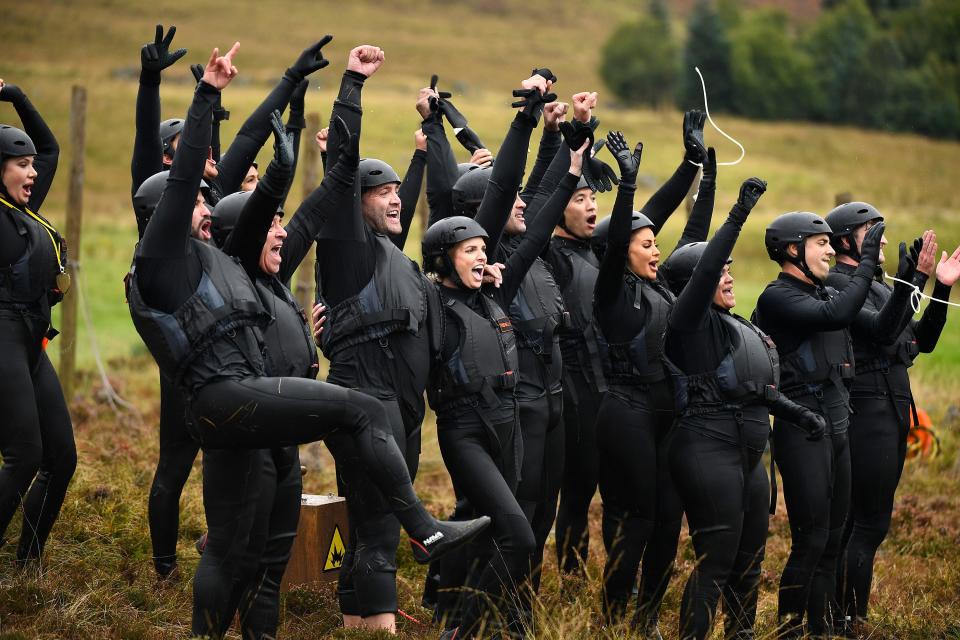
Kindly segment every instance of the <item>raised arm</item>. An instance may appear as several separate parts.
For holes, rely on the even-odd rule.
[[[766,188],[766,183],[758,178],[750,178],[742,184],[737,202],[733,206],[726,220],[707,245],[689,281],[678,297],[669,321],[670,326],[678,330],[688,332],[704,326],[708,311],[725,265],[729,259],[744,223]]]
[[[432,94],[429,88],[420,89],[420,96],[417,103],[417,108],[423,118],[421,125],[422,130],[427,139],[427,184],[426,191],[429,208],[429,225],[454,215],[452,195],[453,188],[458,176],[456,159],[448,139],[442,119],[438,111],[431,111],[429,99]]]
[[[552,102],[544,106],[544,127],[538,149],[537,156],[529,177],[521,193],[521,197],[526,202],[531,201],[535,195],[539,185],[562,143],[562,137],[560,133],[559,124],[563,121],[568,110],[567,102]]]
[[[924,353],[932,352],[938,341],[946,320],[948,305],[935,301],[931,301],[915,328],[919,350]],[[936,281],[933,291],[933,296],[939,300],[949,301],[952,287],[960,276],[960,245],[951,255],[943,252],[936,270]]]
[[[675,248],[676,249],[691,243],[706,241],[709,236],[710,226],[712,219],[715,198],[717,165],[714,149],[712,147],[708,150],[707,157],[703,164],[703,178],[700,183],[699,191],[693,209]]]
[[[211,122],[211,112],[220,90],[228,85],[238,72],[231,62],[239,47],[237,42],[225,56],[220,57],[218,49],[214,49],[206,68],[203,79],[197,86],[192,103],[188,111],[178,147],[162,197],[144,233],[140,246],[141,255],[145,257],[175,258],[184,256],[191,229],[192,214],[199,189],[204,167],[208,154]]]
[[[415,150],[407,170],[398,189],[398,196],[401,202],[400,222],[401,226],[401,233],[397,235],[391,235],[390,238],[400,250],[404,248],[417,207],[423,182],[424,172],[427,161],[427,141],[422,131],[418,129],[415,133]]]
[[[39,210],[52,184],[57,168],[60,148],[55,137],[37,110],[19,87],[11,84],[6,84],[0,78],[0,101],[11,102],[21,121],[24,130],[33,142],[37,152],[33,162],[37,175],[34,181],[28,205],[32,210]]]
[[[283,111],[289,102],[293,93],[304,79],[312,73],[326,66],[330,62],[323,57],[321,48],[333,39],[328,35],[303,51],[293,65],[286,70],[280,81],[242,125],[230,146],[224,160],[218,167],[219,175],[218,180],[224,196],[238,191],[243,179],[257,155],[271,133],[271,122],[270,115],[274,110]]]

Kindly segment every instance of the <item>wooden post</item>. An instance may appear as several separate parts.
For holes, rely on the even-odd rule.
[[[68,197],[66,213],[66,239],[68,251],[67,271],[73,280],[75,286],[77,282],[76,273],[78,268],[81,245],[82,208],[84,175],[85,121],[87,99],[85,87],[74,85],[72,91],[70,126],[71,152],[71,164]],[[66,400],[70,402],[74,389],[74,375],[76,356],[77,328],[77,299],[79,292],[75,287],[72,292],[68,292],[62,303],[62,323],[60,339],[60,365],[59,376]]]
[[[303,172],[303,199],[307,198],[319,184],[321,180],[318,169],[319,150],[313,138],[320,128],[320,118],[318,113],[309,113],[306,120],[306,135],[302,136],[302,147],[299,164]],[[315,244],[304,258],[297,272],[295,289],[294,293],[299,303],[308,316],[308,323],[312,326],[312,312],[314,301],[314,266]]]

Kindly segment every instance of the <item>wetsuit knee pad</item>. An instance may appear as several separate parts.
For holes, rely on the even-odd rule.
[[[812,559],[814,563],[818,562],[827,546],[830,535],[830,530],[818,527],[798,527],[794,534],[793,545],[793,550],[802,553],[808,558]]]

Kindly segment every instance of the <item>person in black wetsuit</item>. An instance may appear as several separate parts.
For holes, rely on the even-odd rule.
[[[606,386],[602,371],[601,346],[597,341],[593,315],[593,294],[599,262],[591,248],[590,239],[596,224],[596,199],[590,188],[581,184],[574,193],[551,242],[543,256],[553,270],[553,275],[561,291],[571,323],[560,332],[560,345],[564,363],[563,420],[566,441],[562,483],[555,530],[558,565],[564,574],[581,575],[587,559],[588,540],[587,511],[598,484],[598,473],[595,428],[596,415]],[[685,197],[706,151],[702,144],[702,119],[692,119],[689,113],[684,118],[685,157],[672,176],[642,208],[652,216],[675,210]],[[554,189],[568,162],[563,153],[557,153],[539,184],[537,192],[528,203],[525,216],[529,224]],[[596,103],[596,94],[581,93],[573,96],[574,120],[595,127],[597,120],[590,115]],[[663,541],[667,550],[676,543]],[[657,552],[658,557],[674,554]],[[654,547],[660,548],[660,541],[655,541]]]
[[[855,358],[855,375],[851,387],[851,414],[849,432],[852,491],[838,567],[838,608],[847,632],[853,632],[855,623],[867,617],[875,553],[889,530],[895,494],[906,456],[906,438],[914,404],[907,370],[919,353],[929,353],[934,349],[946,320],[947,305],[931,301],[919,322],[914,320],[909,298],[913,288],[898,282],[892,288],[880,280],[870,282],[870,291],[851,328]],[[884,218],[876,208],[864,202],[852,202],[837,207],[825,217],[833,232],[832,243],[838,258],[826,282],[837,289],[846,286],[859,264],[862,239],[871,226]],[[913,245],[910,256],[917,264],[911,283],[921,291],[933,272],[937,249],[935,233],[927,231]],[[945,252],[937,266],[933,297],[948,301],[951,288],[957,280],[960,254],[956,251],[949,257]],[[905,260],[906,246],[901,244],[901,265]]]
[[[594,313],[607,356],[604,362],[604,375],[610,387],[600,404],[596,420],[596,443],[600,468],[599,482],[603,505],[603,534],[607,557],[603,580],[603,611],[608,624],[623,618],[642,556],[643,567],[638,605],[633,622],[647,637],[658,638],[657,623],[659,607],[668,586],[680,532],[682,509],[667,467],[668,434],[673,418],[673,407],[660,356],[660,343],[674,297],[658,274],[660,252],[655,237],[673,210],[656,208],[651,201],[640,212],[632,212],[641,145],[632,154],[619,131],[608,135],[608,145],[620,164],[621,182],[594,291]],[[716,166],[714,155],[701,148],[696,157],[703,159],[704,175],[696,205],[677,246],[706,239],[714,202]],[[701,137],[695,143],[702,147]]]
[[[517,347],[520,364],[516,392],[524,454],[516,497],[533,529],[537,544],[531,581],[534,592],[538,590],[543,551],[555,517],[563,460],[563,431],[559,429],[562,400],[562,367],[558,331],[565,318],[562,297],[545,262],[538,258],[527,273],[515,298],[507,309],[517,337]],[[427,190],[431,224],[454,214],[475,217],[493,170],[472,165],[461,176],[445,132],[441,115],[443,101],[428,102],[427,106],[438,105],[425,117],[422,127],[428,142]],[[534,194],[540,179],[561,144],[559,125],[566,111],[565,103],[552,102],[544,105],[544,131],[535,165],[522,191],[517,195],[503,231],[504,237],[489,253],[495,263],[505,263],[522,240],[526,230],[524,193]],[[464,576],[469,564],[465,549],[442,560],[444,570],[457,571]],[[453,598],[443,597],[436,619],[450,618],[451,625],[457,613],[448,609]],[[458,500],[457,517],[469,515],[471,508],[466,500]],[[502,149],[500,153],[524,155],[526,149]],[[430,576],[439,575],[440,567],[431,567]],[[476,219],[485,228],[492,224]]]
[[[57,333],[51,325],[51,306],[60,301],[70,282],[63,275],[67,262],[65,243],[55,228],[38,213],[49,191],[57,168],[59,146],[52,132],[20,87],[0,81],[0,101],[12,104],[25,130],[0,123],[0,350],[0,409],[5,423],[0,432],[0,453],[4,459],[0,472],[0,543],[15,512],[22,508],[23,522],[15,559],[19,566],[41,557],[50,532],[58,516],[77,462],[72,423],[59,381],[45,350],[46,342]]]
[[[166,183],[166,175],[158,176],[171,162],[179,142],[184,122],[178,118],[160,122],[160,101],[159,88],[162,71],[173,65],[186,53],[185,49],[169,51],[177,27],[171,27],[165,36],[161,25],[157,25],[155,41],[144,45],[141,50],[141,70],[136,109],[136,132],[131,163],[131,187],[140,239]],[[177,577],[176,548],[179,526],[179,500],[199,448],[187,429],[185,422],[186,412],[178,393],[170,381],[161,376],[160,441],[160,453],[149,496],[148,513],[155,569],[160,579]],[[302,54],[295,65],[286,72],[278,85],[242,126],[231,146],[232,159],[219,162],[219,122],[227,116],[219,102],[214,103],[210,151],[204,169],[204,198],[213,207],[221,197],[240,190],[248,168],[269,135],[270,128],[268,116],[274,109],[283,109],[289,101],[291,109],[289,129],[303,129],[303,93],[306,88],[305,76],[321,66],[322,55],[315,45]],[[204,241],[211,239],[211,217],[204,214],[194,222],[194,236]]]
[[[790,399],[822,415],[828,424],[827,437],[811,440],[791,419],[779,417],[774,422],[773,455],[781,474],[791,530],[792,547],[780,581],[778,604],[779,632],[784,639],[802,636],[804,613],[810,634],[830,633],[829,606],[834,598],[837,560],[850,497],[850,462],[847,438],[849,411],[848,381],[853,375],[853,355],[848,328],[867,298],[883,239],[883,223],[874,224],[863,240],[861,262],[843,290],[823,286],[834,251],[830,244],[831,229],[822,218],[810,212],[792,212],[778,217],[767,227],[765,241],[769,257],[783,267],[779,276],[759,296],[753,322],[773,338],[781,358],[781,392]]]
[[[527,578],[536,546],[533,530],[515,496],[523,452],[515,393],[519,364],[513,326],[504,310],[514,300],[530,267],[549,240],[550,233],[578,179],[580,159],[586,142],[571,160],[571,172],[563,178],[555,195],[544,206],[541,218],[529,226],[520,243],[507,259],[500,287],[483,286],[483,274],[487,265],[486,246],[496,247],[513,206],[522,177],[526,147],[545,103],[554,98],[548,93],[553,75],[543,69],[522,83],[527,95],[504,140],[475,220],[457,215],[434,223],[423,236],[424,271],[435,275],[442,316],[435,334],[438,351],[427,392],[437,416],[438,441],[457,495],[465,499],[476,513],[492,516],[491,534],[472,555],[483,559],[479,574],[470,586],[457,629],[449,629],[446,637],[465,638],[489,634],[497,613],[505,622],[503,633],[521,636],[532,621]],[[452,582],[451,572],[441,572],[441,592],[463,586]]]
[[[724,637],[733,640],[753,639],[761,567],[768,528],[769,483],[760,460],[768,438],[770,412],[787,417],[816,437],[822,437],[825,422],[821,416],[786,399],[778,393],[779,363],[774,343],[753,325],[729,311],[736,305],[729,257],[745,221],[766,188],[765,182],[753,177],[743,183],[737,203],[709,243],[699,242],[680,247],[668,259],[662,269],[678,297],[669,318],[664,343],[664,360],[672,381],[678,415],[677,427],[671,439],[669,460],[675,483],[683,501],[698,562],[684,589],[679,625],[680,638],[703,640],[711,630],[718,600],[723,596],[726,620]]]
[[[373,395],[383,403],[388,419],[375,427],[387,429],[405,456],[410,477],[416,476],[420,450],[420,428],[425,412],[423,397],[430,365],[429,344],[426,331],[429,283],[403,251],[421,188],[427,153],[417,148],[403,182],[387,163],[371,158],[360,160],[358,185],[341,199],[340,208],[345,214],[332,218],[323,228],[317,240],[316,280],[318,301],[326,305],[329,330],[321,335],[321,347],[330,364],[327,382]],[[396,554],[400,532],[398,522],[358,460],[342,454],[336,458],[340,493],[346,496],[350,519],[350,534],[338,584],[338,598],[345,625],[395,630],[396,597]],[[330,121],[342,118],[351,132],[360,133],[362,118],[361,96],[364,83],[383,63],[383,51],[366,44],[351,50]],[[339,135],[333,128],[328,133],[325,167],[337,163]]]
[[[189,237],[191,209],[205,208],[198,191],[210,137],[210,110],[222,88],[237,74],[232,62],[239,43],[224,57],[214,51],[195,93],[165,191],[138,248],[128,283],[128,299],[134,324],[165,375],[171,377],[185,398],[190,415],[189,427],[204,449],[258,449],[290,446],[326,438],[349,440],[408,532],[416,559],[423,563],[461,544],[486,526],[487,518],[464,523],[440,523],[430,516],[415,495],[404,460],[391,436],[373,425],[387,420],[381,403],[362,393],[302,378],[268,376],[269,358],[262,346],[271,318],[255,285],[241,266],[221,251]],[[199,602],[195,591],[194,630],[201,634],[223,623],[204,612],[229,611],[235,566],[218,562],[209,546],[198,571]],[[248,465],[233,465],[228,477],[211,478],[210,492],[236,485],[238,475],[254,478],[244,486],[258,487],[262,469],[259,458],[251,455]],[[248,509],[251,501],[239,501]]]

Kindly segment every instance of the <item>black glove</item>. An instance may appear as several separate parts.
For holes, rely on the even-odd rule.
[[[163,28],[160,24],[156,25],[155,41],[144,45],[141,50],[141,64],[143,70],[158,73],[172,65],[186,54],[187,50],[182,48],[170,53],[169,47],[176,32],[176,27],[171,25],[165,37],[163,33]]]
[[[911,283],[916,269],[917,259],[919,255],[919,250],[915,255],[916,241],[911,247],[909,253],[905,242],[899,242],[899,254],[898,269],[896,274],[896,278]],[[922,238],[917,241],[920,242],[922,247]]]
[[[466,126],[455,133],[456,138],[466,150],[472,154],[474,153],[479,149],[486,148],[475,132],[469,127]]]
[[[191,72],[194,77],[196,82],[199,83],[202,79],[204,72],[204,66],[198,63],[195,63],[190,65]]]
[[[683,126],[683,138],[685,149],[685,159],[698,164],[702,163],[706,158],[707,150],[704,143],[703,132],[706,116],[704,113],[697,110],[691,110],[684,113]]]
[[[333,35],[325,35],[321,40],[304,50],[291,67],[287,69],[287,73],[294,81],[298,83],[306,77],[316,71],[325,67],[329,64],[329,60],[324,58],[321,49],[333,39]]]
[[[214,122],[218,123],[225,120],[229,120],[230,112],[222,107],[220,94],[218,95],[212,110]],[[196,63],[190,65],[191,72],[198,84],[201,81],[204,73],[204,67],[200,64]]]
[[[590,147],[594,145],[594,131],[588,124],[575,120],[571,122],[564,121],[559,124],[559,130],[565,142],[569,148],[575,151],[579,149],[585,141],[589,141]]]
[[[532,118],[535,123],[539,121],[544,105],[557,99],[557,94],[551,93],[541,94],[539,90],[535,87],[530,89],[519,89],[513,90],[512,95],[520,100],[515,101],[510,105],[514,108],[522,108],[524,113]]]
[[[755,177],[745,180],[741,187],[736,205],[744,214],[748,214],[755,206],[767,188],[767,182]]]
[[[825,433],[826,423],[825,419],[820,415],[805,408],[801,416],[801,422],[798,424],[808,432],[807,440],[814,441],[818,441],[822,439]]]
[[[866,233],[861,244],[861,262],[868,262],[872,265],[877,265],[879,262],[879,255],[881,248],[881,242],[885,229],[885,225],[883,221],[875,223]]]
[[[270,115],[270,122],[273,130],[274,138],[274,160],[280,166],[289,169],[293,167],[294,161],[294,150],[293,148],[294,136],[293,132],[287,132],[282,120],[282,116],[279,110],[274,110]]]
[[[552,83],[556,83],[558,81],[556,76],[552,72],[549,68],[541,68],[539,69],[533,69],[530,75],[539,75],[548,81]]]
[[[9,84],[4,84],[2,89],[0,89],[0,101],[15,103],[19,103],[26,99],[26,97],[22,90],[17,85]]]
[[[707,151],[706,157],[703,162],[702,167],[702,175],[699,188],[701,190],[708,189],[706,190],[715,189],[716,185],[717,167],[715,149],[711,146]]]
[[[295,113],[300,115],[302,117],[304,110],[305,95],[309,87],[309,80],[303,79],[294,90],[291,95],[289,103],[291,115]]]
[[[338,135],[338,163],[355,170],[359,163],[359,139],[357,134],[351,134],[345,122],[341,117],[338,116],[333,119],[332,124]]]
[[[596,155],[606,144],[606,140],[602,138],[592,146],[592,155],[584,160],[582,173],[584,178],[590,188],[596,192],[603,192],[610,191],[619,181],[615,172],[611,167],[596,157]]]
[[[643,146],[642,142],[638,142],[632,153],[621,131],[613,131],[608,134],[607,139],[607,147],[616,159],[620,170],[620,183],[635,184],[640,164]]]

